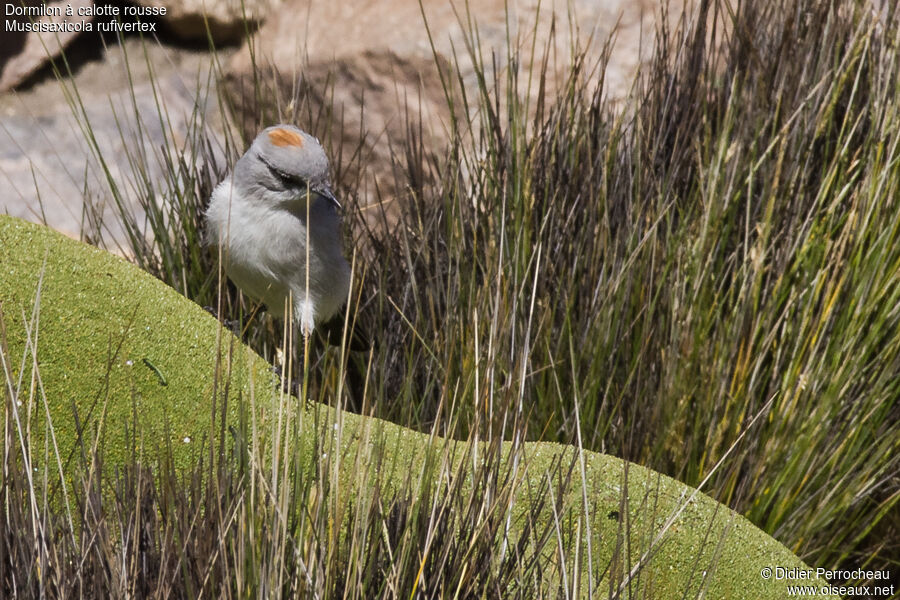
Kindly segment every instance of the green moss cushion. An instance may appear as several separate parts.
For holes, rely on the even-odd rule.
[[[21,220],[0,216],[0,299],[7,422],[14,422],[38,472],[45,468],[51,483],[61,467],[68,477],[80,460],[79,440],[100,440],[107,468],[137,455],[149,461],[171,455],[177,469],[189,468],[217,432],[213,414],[236,426],[242,405],[259,431],[284,431],[285,418],[295,422],[310,461],[330,450],[334,458],[330,491],[344,498],[365,497],[376,480],[383,490],[398,489],[412,477],[440,477],[440,463],[474,488],[470,468],[489,448],[439,440],[384,422],[314,406],[304,410],[302,403],[279,394],[268,364],[241,344],[200,307],[122,259]],[[566,569],[568,586],[585,589],[588,567],[596,577],[620,556],[634,576],[630,587],[654,598],[691,597],[750,599],[786,597],[788,585],[805,581],[762,577],[763,569],[808,569],[795,555],[728,508],[667,477],[608,456],[548,443],[527,443],[514,450],[509,443],[500,448],[500,471],[512,474],[514,485],[506,507],[513,542],[529,520],[542,519],[557,535],[544,553],[548,561],[572,562]],[[621,580],[621,572],[605,574],[604,580]]]
[[[116,463],[143,444],[145,452],[171,444],[182,466],[192,463],[197,440],[209,431],[214,398],[221,398],[225,377],[216,374],[217,355],[235,350],[244,357],[234,361],[231,385],[246,393],[254,376],[271,379],[267,366],[256,356],[238,346],[230,334],[221,334],[213,317],[159,281],[109,253],[76,242],[41,227],[7,217],[0,217],[0,299],[7,330],[8,360],[15,372],[13,384],[19,388],[20,417],[33,424],[35,445],[43,439],[44,415],[49,414],[62,457],[70,456],[78,423],[104,438],[107,460]],[[131,426],[135,418],[139,424],[136,437]],[[226,407],[236,415],[237,405]]]

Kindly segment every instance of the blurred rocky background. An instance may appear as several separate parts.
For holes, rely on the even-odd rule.
[[[141,190],[126,183],[135,177],[164,178],[167,168],[163,146],[180,143],[198,126],[208,133],[213,155],[224,161],[219,141],[228,122],[246,139],[261,127],[279,120],[291,121],[321,137],[338,165],[338,186],[358,190],[358,203],[390,202],[403,194],[390,175],[410,138],[419,141],[416,150],[440,157],[448,138],[450,114],[444,89],[457,98],[478,93],[474,55],[493,79],[486,85],[505,84],[507,73],[494,73],[492,65],[506,65],[509,52],[520,52],[519,92],[537,104],[542,79],[544,96],[555,93],[574,56],[585,55],[585,78],[596,81],[603,77],[608,96],[625,99],[639,63],[650,54],[661,7],[653,0],[474,0],[452,3],[441,0],[236,0],[148,1],[126,5],[137,8],[166,7],[165,17],[144,17],[156,31],[144,34],[97,33],[98,24],[113,19],[102,10],[107,4],[82,0],[46,3],[45,7],[73,8],[74,17],[29,16],[24,7],[41,8],[42,2],[20,2],[21,14],[5,15],[0,51],[0,211],[46,224],[77,238],[90,226],[85,202],[101,213],[115,213],[108,180],[121,182],[121,197],[132,202]],[[59,34],[18,31],[7,22],[28,20],[91,23],[94,30]],[[123,233],[113,219],[104,219],[104,235],[120,241]],[[547,58],[546,73],[529,71],[532,55],[535,65]],[[594,68],[608,49],[606,71]],[[681,9],[670,3],[668,15],[678,15]]]

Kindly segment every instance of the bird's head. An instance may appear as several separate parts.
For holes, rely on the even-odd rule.
[[[292,125],[281,124],[266,128],[257,136],[248,150],[235,166],[235,182],[249,182],[270,192],[260,196],[275,202],[290,201],[305,198],[308,192],[319,196],[340,207],[331,189],[328,174],[328,160],[324,150],[316,138]]]

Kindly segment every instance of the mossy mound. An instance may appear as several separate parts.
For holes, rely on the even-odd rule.
[[[212,402],[224,396],[225,383],[230,384],[230,398],[240,398],[250,393],[254,379],[273,380],[266,363],[238,344],[230,333],[220,331],[214,318],[167,286],[118,257],[64,237],[45,228],[0,215],[0,300],[7,331],[8,357],[16,382],[25,368],[19,398],[22,419],[32,423],[36,445],[43,439],[44,413],[48,411],[61,455],[68,460],[74,448],[76,419],[85,429],[85,439],[93,439],[99,434],[104,441],[106,459],[113,464],[124,461],[130,453],[155,451],[170,444],[178,467],[187,467],[196,458],[197,442],[210,432]],[[236,352],[244,358],[232,361],[231,374],[216,373],[221,354]],[[225,406],[231,420],[237,417],[238,405]],[[38,374],[37,387],[32,389],[31,376]]]
[[[80,431],[103,441],[105,465],[124,464],[134,456],[157,456],[163,450],[180,470],[194,465],[203,441],[216,435],[213,414],[223,415],[226,423],[237,425],[241,406],[251,407],[256,426],[262,430],[302,404],[279,394],[268,365],[221,328],[212,316],[157,280],[122,259],[21,220],[0,216],[0,337],[15,402],[6,401],[7,421],[19,417],[33,456],[53,455],[45,444],[49,422],[66,469],[72,469]],[[763,568],[808,569],[795,555],[728,508],[670,478],[605,455],[549,443],[527,443],[515,451],[510,444],[503,445],[501,471],[516,457],[515,488],[509,499],[512,540],[520,533],[537,496],[548,497],[539,518],[582,523],[579,535],[562,534],[563,544],[579,545],[583,564],[589,547],[595,577],[627,550],[630,570],[645,553],[648,559],[633,583],[649,597],[694,597],[703,589],[707,598],[783,598],[789,581],[763,578]],[[472,448],[460,443],[441,441],[383,421],[312,406],[307,412],[318,426],[299,426],[302,447],[329,448],[340,457],[338,478],[330,485],[331,492],[356,498],[368,495],[373,481],[381,481],[384,489],[399,488],[414,474],[435,473],[424,465],[427,457],[456,453],[449,462],[472,484],[467,470],[473,459]],[[556,543],[549,546],[548,560],[559,560]],[[563,556],[579,555],[564,547]]]

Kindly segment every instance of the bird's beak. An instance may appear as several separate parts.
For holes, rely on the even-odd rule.
[[[318,185],[310,187],[311,191],[328,200],[338,209],[340,210],[342,207],[339,201],[338,201],[328,185]]]

